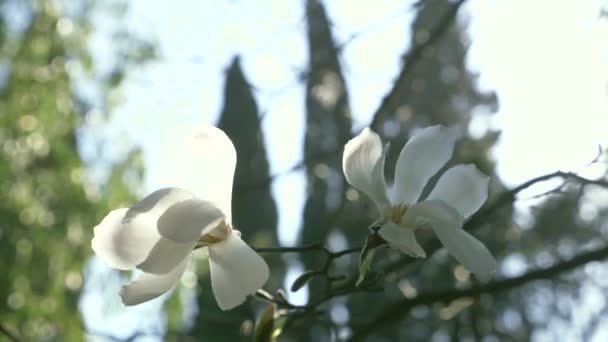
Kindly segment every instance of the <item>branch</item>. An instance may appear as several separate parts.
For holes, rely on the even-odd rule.
[[[488,218],[492,216],[495,211],[506,205],[515,201],[518,193],[529,188],[535,184],[555,178],[564,178],[564,184],[558,188],[561,189],[563,185],[569,180],[573,180],[583,185],[595,185],[608,188],[608,182],[602,179],[596,180],[587,179],[571,172],[556,171],[556,172],[543,175],[533,178],[510,190],[502,193],[492,203],[475,214],[464,224],[464,229],[471,230],[481,226],[482,223],[486,222]]]
[[[608,258],[608,244],[601,248],[584,253],[577,256],[568,261],[562,262],[550,267],[529,272],[521,276],[499,280],[481,285],[474,286],[464,289],[453,289],[451,290],[423,293],[413,299],[405,299],[395,304],[389,306],[379,315],[372,320],[355,331],[349,340],[354,341],[362,340],[374,330],[382,326],[397,320],[404,316],[414,307],[420,305],[426,305],[440,302],[445,303],[464,297],[476,297],[482,294],[492,294],[512,289],[533,281],[543,279],[549,279],[574,269],[589,262]]]
[[[314,277],[319,276],[325,278],[327,286],[325,296],[320,300],[308,306],[300,306],[292,304],[285,299],[283,295],[278,298],[274,297],[264,290],[259,290],[256,294],[257,297],[267,301],[289,309],[311,311],[315,311],[318,306],[330,299],[334,297],[346,294],[344,290],[352,292],[348,285],[334,288],[333,283],[344,279],[344,276],[333,276],[329,273],[332,262],[336,259],[346,255],[360,252],[363,247],[359,246],[334,252],[321,243],[314,243],[309,245],[289,247],[252,247],[257,253],[297,253],[320,252],[325,253],[325,260],[323,264],[319,269],[305,272],[296,279],[290,288],[295,291],[305,284]]]
[[[422,58],[426,49],[435,43],[450,27],[456,18],[459,8],[463,5],[466,0],[460,0],[453,3],[443,16],[439,19],[439,23],[429,32],[429,38],[424,41],[413,40],[415,45],[404,55],[404,64],[393,86],[387,95],[383,99],[379,107],[374,114],[373,119],[369,127],[377,131],[381,120],[385,113],[395,110],[403,99],[403,93],[402,89],[410,73]]]
[[[320,242],[307,245],[290,247],[251,247],[259,253],[299,253],[320,252],[325,254],[326,258],[323,266],[316,270],[308,272],[318,276],[324,276],[328,281],[327,293],[316,302],[306,306],[293,305],[283,298],[276,298],[265,291],[257,292],[256,296],[262,299],[276,304],[285,308],[294,310],[315,311],[317,307],[333,298],[359,292],[369,292],[375,290],[372,283],[369,287],[355,285],[356,278],[348,279],[340,285],[332,286],[335,281],[344,280],[344,277],[333,277],[328,274],[330,266],[334,259],[350,254],[360,252],[361,246],[333,252]],[[489,205],[472,216],[470,220],[465,223],[464,229],[471,230],[477,228],[487,221],[499,209],[515,200],[518,193],[538,183],[555,178],[564,178],[564,186],[568,180],[574,180],[583,185],[591,184],[600,186],[608,187],[608,182],[601,180],[590,180],[569,172],[558,171],[533,178],[508,191],[502,193]],[[382,273],[388,273],[413,262],[415,259],[407,258],[391,264],[384,268]],[[442,247],[438,240],[434,239],[424,247],[430,255]],[[415,303],[430,295],[423,295],[411,302]],[[477,288],[471,288],[466,291],[469,291]]]
[[[260,253],[296,253],[316,251],[321,251],[327,253],[332,253],[321,243],[315,243],[307,245],[290,247],[256,247],[252,246],[252,249]]]
[[[255,294],[255,296],[265,301],[272,303],[277,304],[277,306],[282,307],[293,310],[305,310],[310,308],[307,306],[295,305],[286,300],[283,294],[277,297],[273,296],[269,293],[263,289],[259,289]]]
[[[18,342],[22,340],[19,338],[9,330],[0,322],[0,332],[1,332],[12,342]]]
[[[355,247],[335,252],[333,252],[326,247],[321,243],[315,243],[307,245],[290,247],[256,247],[252,246],[252,249],[260,253],[299,253],[306,252],[319,251],[325,253],[329,257],[333,259],[340,257],[344,255],[355,253],[361,251],[362,246]]]

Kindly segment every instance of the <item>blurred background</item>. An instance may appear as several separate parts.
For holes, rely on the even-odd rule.
[[[463,134],[451,163],[474,163],[493,178],[488,203],[467,225],[499,260],[499,272],[488,285],[479,284],[428,235],[419,236],[431,257],[416,261],[389,250],[379,252],[372,268],[382,275],[375,291],[354,291],[327,301],[321,314],[299,316],[283,328],[279,341],[333,341],[359,336],[374,341],[604,341],[608,338],[607,225],[606,154],[608,118],[608,3],[601,1],[439,0],[351,2],[310,0],[288,1],[0,0],[0,341],[251,341],[256,321],[268,304],[256,298],[230,312],[220,312],[211,293],[204,254],[199,255],[173,292],[149,303],[127,308],[122,305],[117,291],[132,275],[111,270],[91,254],[90,242],[94,226],[112,209],[129,205],[145,194],[170,184],[171,168],[163,162],[177,139],[193,125],[209,123],[224,129],[239,153],[233,196],[234,222],[248,243],[260,247],[291,246],[322,242],[335,251],[362,245],[375,212],[369,200],[346,184],[341,171],[342,145],[368,125],[391,144],[385,174],[391,183],[397,155],[408,138],[420,128],[439,123],[456,127]],[[273,272],[266,288],[271,294],[284,287],[289,302],[303,305],[323,298],[326,285],[321,277],[314,278],[296,292],[289,289],[301,272],[322,267],[322,253],[264,254]],[[337,258],[329,270],[347,285],[356,279],[358,254]],[[560,170],[586,178],[556,177],[534,178]]]

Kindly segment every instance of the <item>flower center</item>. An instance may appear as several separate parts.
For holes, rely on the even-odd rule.
[[[197,244],[195,248],[205,247],[222,241],[228,237],[232,233],[233,229],[231,225],[222,220],[217,226],[208,233],[200,237]]]
[[[385,219],[394,223],[399,224],[400,224],[402,218],[409,206],[407,204],[399,203],[401,204],[394,205],[394,206],[387,209],[385,213]]]

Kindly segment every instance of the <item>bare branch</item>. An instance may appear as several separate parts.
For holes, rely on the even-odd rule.
[[[561,274],[572,270],[587,263],[608,258],[608,244],[603,247],[581,254],[567,261],[562,262],[550,267],[529,272],[518,277],[503,279],[484,284],[462,289],[454,289],[442,291],[423,293],[412,299],[405,299],[389,306],[378,316],[355,331],[349,340],[354,341],[362,340],[374,330],[382,326],[400,319],[406,315],[414,307],[420,305],[426,305],[436,303],[446,303],[459,298],[466,297],[477,297],[482,294],[491,294],[509,290],[523,285],[536,280],[553,278]]]
[[[363,247],[359,246],[333,252],[320,242],[308,245],[289,247],[251,247],[256,251],[260,253],[297,253],[320,252],[325,253],[325,260],[322,266],[315,270],[309,271],[301,276],[307,276],[305,282],[317,276],[323,277],[326,281],[325,294],[320,301],[316,302],[312,305],[307,306],[296,306],[289,303],[286,300],[279,302],[268,300],[291,309],[298,309],[307,308],[311,310],[315,310],[317,306],[330,299],[340,294],[331,286],[334,282],[346,279],[343,275],[333,276],[330,273],[330,268],[334,260],[346,255],[360,252]],[[258,293],[257,296],[267,300],[271,297]],[[296,280],[292,286],[295,286]]]

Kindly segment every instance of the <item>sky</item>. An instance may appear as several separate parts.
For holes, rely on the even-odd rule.
[[[143,194],[162,187],[163,169],[159,151],[183,134],[185,127],[195,124],[216,122],[221,106],[225,72],[234,55],[240,54],[245,75],[254,86],[256,99],[264,118],[263,124],[272,173],[282,173],[301,160],[304,122],[304,88],[297,78],[299,72],[306,69],[305,21],[300,2],[278,1],[159,1],[133,0],[125,23],[131,31],[155,39],[160,59],[130,70],[120,90],[120,104],[112,114],[108,130],[143,148],[147,170]],[[604,168],[587,165],[608,142],[605,131],[608,126],[608,23],[599,18],[600,1],[500,0],[469,0],[460,13],[459,20],[467,20],[472,43],[469,50],[468,67],[480,73],[479,86],[483,89],[496,91],[499,99],[499,111],[492,116],[476,115],[469,128],[470,134],[480,136],[488,129],[502,130],[499,142],[492,152],[497,164],[498,177],[509,187],[539,175],[559,170],[579,172],[591,177],[600,175]],[[401,57],[409,42],[409,28],[413,15],[408,2],[393,0],[378,0],[353,6],[352,0],[326,1],[327,12],[334,24],[334,38],[339,42],[348,41],[341,60],[346,76],[353,114],[355,131],[365,127],[399,70]],[[304,197],[303,173],[295,171],[278,178],[272,187],[276,198],[291,198],[290,203],[278,200],[280,239],[284,245],[296,244],[295,235],[284,228],[297,226]],[[98,69],[112,64],[105,50],[112,25],[99,22],[89,45]],[[524,199],[550,187],[550,182],[521,195]],[[91,314],[88,323],[104,327],[97,314]],[[146,307],[132,310],[158,310],[158,303],[151,303]],[[291,298],[297,302],[306,296],[301,295]]]

